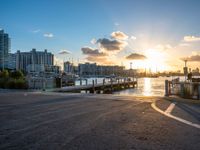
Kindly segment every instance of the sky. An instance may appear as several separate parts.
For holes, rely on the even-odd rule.
[[[26,51],[30,51],[33,47],[42,52],[45,49],[55,54],[56,60],[55,64],[60,64],[64,61],[69,60],[75,63],[94,62],[105,65],[125,65],[128,69],[132,61],[134,69],[144,68],[161,71],[166,70],[181,70],[184,64],[182,60],[187,59],[189,67],[193,68],[200,67],[200,8],[200,0],[83,0],[17,0],[0,0],[0,27],[11,37],[11,52],[16,52],[17,50]]]

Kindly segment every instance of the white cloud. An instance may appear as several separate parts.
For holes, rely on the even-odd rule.
[[[164,45],[160,44],[158,46],[157,44],[155,48],[159,50],[165,50],[172,49],[172,46],[169,44]]]
[[[63,71],[63,60],[61,58],[54,56],[54,65],[60,66]]]
[[[184,47],[189,47],[191,45],[188,43],[180,43],[179,46]]]
[[[94,38],[89,42],[92,44],[96,44],[96,39]]]
[[[136,37],[135,36],[131,36],[130,39],[135,40],[136,40]]]
[[[119,26],[120,24],[116,22],[114,24],[115,26]]]
[[[67,50],[63,49],[61,50],[60,50],[59,54],[63,54],[61,55],[67,54],[71,54],[71,52]]]
[[[184,36],[184,41],[187,42],[195,42],[200,41],[200,37],[194,36]]]
[[[51,33],[44,33],[43,36],[49,38],[51,38],[55,36]]]
[[[111,37],[115,39],[124,40],[128,39],[128,35],[127,35],[124,33],[120,31],[116,31],[111,33]]]
[[[32,33],[38,33],[42,30],[39,29],[35,29],[37,30],[33,30]]]

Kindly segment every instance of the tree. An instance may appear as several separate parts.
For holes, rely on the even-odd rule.
[[[8,70],[3,70],[0,74],[0,78],[8,78],[9,76],[9,74]]]
[[[24,78],[24,76],[22,72],[20,71],[15,71],[10,73],[10,77],[16,79],[20,79]]]

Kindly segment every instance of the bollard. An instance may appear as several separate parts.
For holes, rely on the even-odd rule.
[[[180,96],[183,97],[184,97],[184,83],[180,83]]]
[[[111,77],[111,93],[113,90],[113,79]]]
[[[94,94],[95,92],[95,83],[93,79],[92,81],[93,85],[92,90]]]
[[[198,84],[198,98],[200,101],[200,84]]]
[[[167,80],[165,80],[165,96],[169,96],[169,81]]]
[[[105,93],[105,79],[104,77],[103,82],[102,92]]]
[[[86,80],[86,85],[88,85],[88,80],[86,78],[85,82]]]
[[[82,79],[80,79],[80,85],[82,85]]]
[[[97,79],[95,79],[95,84],[97,84]]]

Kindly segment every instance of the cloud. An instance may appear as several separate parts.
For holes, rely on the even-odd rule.
[[[49,38],[51,38],[55,36],[51,33],[44,33],[43,36]]]
[[[119,26],[120,24],[116,22],[114,24],[115,26]]]
[[[135,40],[136,40],[136,37],[135,36],[131,36],[130,39]]]
[[[172,46],[169,44],[164,45],[160,44],[158,46],[157,44],[155,48],[159,50],[165,50],[172,49]]]
[[[63,60],[58,57],[54,56],[54,65],[60,66],[63,71]]]
[[[42,30],[39,29],[35,29],[37,30],[33,30],[32,33],[38,33]]]
[[[191,45],[188,43],[180,43],[179,46],[184,47],[189,47]]]
[[[87,61],[91,62],[95,62],[96,63],[106,65],[104,64],[108,65],[112,65],[115,63],[109,59],[107,58],[109,57],[97,57],[89,56],[85,59],[87,59]]]
[[[112,40],[105,38],[101,38],[103,39],[98,39],[96,43],[98,43],[103,50],[110,51],[119,51],[123,49],[124,49],[127,44],[127,42],[123,41],[115,40],[117,39]]]
[[[184,60],[196,62],[200,62],[200,55],[196,54],[197,55],[193,55],[188,57],[181,58],[181,60]]]
[[[120,31],[116,31],[111,33],[111,37],[114,39],[124,40],[128,39],[128,35],[127,35],[124,33]]]
[[[101,53],[98,49],[94,49],[89,47],[83,47],[82,49],[81,47],[81,52],[82,50],[83,54],[90,56],[92,56],[101,57],[106,56],[106,54],[102,52]]]
[[[147,58],[147,57],[141,54],[135,53],[134,53],[130,54],[130,55],[126,57],[126,59],[133,60],[143,60]]]
[[[92,44],[96,44],[96,39],[94,38],[89,42]]]
[[[187,42],[195,42],[200,41],[200,37],[194,36],[184,36],[184,41]]]
[[[81,49],[83,54],[87,56],[85,59],[90,62],[95,62],[99,64],[109,64],[114,63],[108,58],[108,54],[101,52],[99,51],[101,50],[90,48],[92,47],[84,47],[82,48]]]
[[[62,50],[58,53],[63,55],[67,54],[71,54],[71,52],[67,50],[63,50],[65,49]]]

